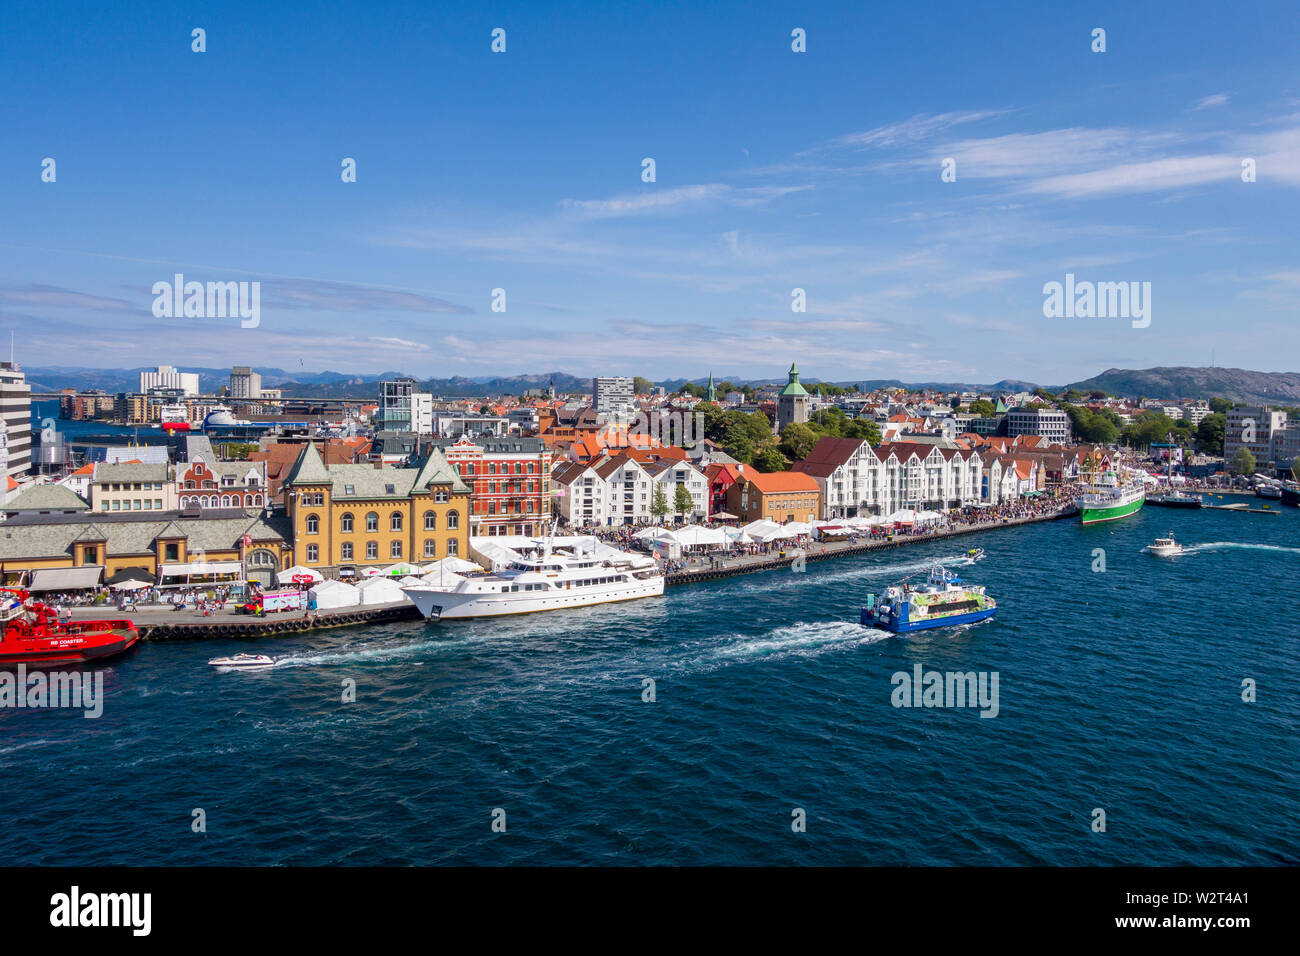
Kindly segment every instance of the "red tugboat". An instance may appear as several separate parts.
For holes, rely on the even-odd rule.
[[[3,640],[0,644],[0,668],[21,664],[44,665],[79,663],[115,655],[126,651],[139,640],[139,634],[132,621],[123,619],[113,620],[58,622],[55,608],[32,599],[27,591],[0,587],[0,621],[4,627]]]

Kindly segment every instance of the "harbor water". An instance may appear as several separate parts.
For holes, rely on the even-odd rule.
[[[671,588],[663,598],[513,619],[370,626],[274,640],[146,643],[105,669],[103,716],[88,720],[77,710],[0,710],[0,777],[7,795],[0,864],[368,864],[1211,865],[1300,863],[1299,676],[1295,585],[1300,567],[1300,511],[1276,516],[1147,508],[1131,519],[1092,527],[1057,521],[707,583]],[[995,620],[898,638],[857,624],[864,597],[940,559],[1000,602]],[[997,675],[997,708],[896,706],[895,675],[915,673],[920,670]],[[225,673],[206,666],[208,658],[242,652],[272,653],[280,663],[262,671]],[[1151,557],[1140,549],[1171,529],[1189,551],[1171,560]],[[966,568],[962,555],[976,545],[987,559]],[[1243,702],[1243,682],[1253,682],[1255,701]]]

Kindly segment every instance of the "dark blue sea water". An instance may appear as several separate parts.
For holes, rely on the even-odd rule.
[[[1064,521],[775,572],[670,590],[663,599],[500,622],[371,627],[257,644],[286,661],[267,673],[216,673],[204,664],[213,655],[255,649],[245,641],[145,645],[110,669],[105,715],[89,721],[76,712],[0,712],[0,782],[5,794],[0,864],[1273,864],[1300,861],[1300,773],[1297,743],[1299,511],[1277,517],[1148,509],[1135,519],[1086,529]],[[978,543],[989,553],[966,577],[987,585],[1002,605],[995,621],[898,639],[855,624],[864,593]],[[1000,713],[986,720],[974,709],[904,709],[891,706],[891,674],[924,669],[998,672]],[[1140,547],[1170,528],[1196,549],[1172,561],[1145,556]],[[207,833],[191,833],[192,809],[206,810]],[[1258,702],[1242,703],[1242,679],[1257,681]],[[340,702],[344,679],[356,680],[357,702]],[[807,833],[791,831],[794,808],[806,810]],[[1108,814],[1105,834],[1089,829],[1098,806]],[[506,812],[506,833],[491,831],[493,808]],[[657,701],[641,701],[646,676],[657,681]],[[1106,571],[1094,572],[1096,548],[1105,549]]]

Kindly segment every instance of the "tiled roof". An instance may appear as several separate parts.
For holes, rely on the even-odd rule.
[[[747,467],[740,477],[749,481],[765,494],[795,492],[818,492],[819,486],[811,475],[790,471],[783,471],[764,473]]]
[[[241,538],[246,532],[256,542],[287,544],[292,533],[286,518],[281,513],[269,520],[238,509],[217,509],[196,517],[184,517],[178,512],[145,514],[20,515],[0,524],[0,561],[12,562],[22,559],[71,558],[73,543],[78,540],[105,540],[108,557],[154,553],[157,539],[164,533],[185,539],[189,551],[228,551],[237,549]]]
[[[110,483],[165,482],[168,478],[168,466],[164,463],[124,463],[119,464],[99,463],[95,466],[93,482],[97,484]]]
[[[89,509],[89,504],[69,488],[56,484],[35,484],[23,490],[3,506],[4,511],[83,510]]]

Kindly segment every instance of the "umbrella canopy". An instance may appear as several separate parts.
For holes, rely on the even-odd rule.
[[[722,512],[717,512],[710,516],[710,520],[723,521],[738,520],[739,516],[724,511]]]
[[[129,567],[115,573],[106,579],[105,583],[116,590],[132,590],[142,587],[149,586],[155,583],[155,576],[144,567]]]
[[[318,583],[323,580],[323,576],[317,572],[307,567],[295,565],[276,574],[276,579],[279,584],[288,584],[292,583],[305,584],[311,584]]]
[[[108,586],[115,591],[134,591],[152,586],[153,582],[149,581],[127,580]]]

